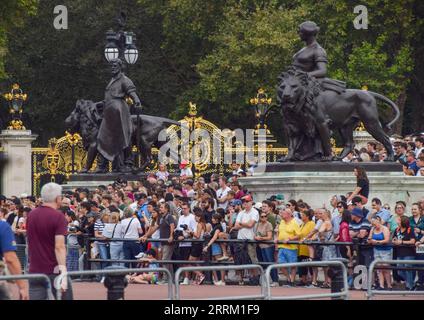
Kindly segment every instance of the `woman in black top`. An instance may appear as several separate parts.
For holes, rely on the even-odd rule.
[[[395,232],[392,242],[393,242],[397,258],[397,260],[415,260],[415,234],[413,230],[410,226],[409,217],[403,216],[399,218],[398,227]],[[406,281],[407,290],[413,290],[414,287],[415,271],[406,271],[402,270],[398,272],[402,278]],[[399,264],[400,267],[407,267],[412,265]]]
[[[219,261],[222,256],[222,250],[219,244],[214,242],[219,239],[219,235],[223,232],[223,230],[221,222],[222,218],[220,214],[214,213],[212,216],[212,230],[210,234],[211,235],[211,239],[203,249],[204,253],[208,252],[209,248],[211,248],[211,254],[214,261]],[[215,285],[221,286],[225,285],[225,271],[221,271],[221,278],[222,279],[218,280],[217,272],[213,271],[213,276],[216,280],[214,282]]]
[[[358,166],[354,168],[354,173],[357,178],[356,188],[355,189],[352,193],[347,200],[348,204],[353,198],[353,197],[357,196],[361,197],[363,205],[367,204],[368,200],[369,192],[369,180],[367,176],[367,174],[364,168],[360,166]]]

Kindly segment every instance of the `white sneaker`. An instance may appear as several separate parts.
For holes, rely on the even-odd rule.
[[[269,285],[272,287],[279,287],[279,283],[277,282],[273,282]]]
[[[136,259],[140,259],[144,257],[145,255],[145,253],[144,252],[140,252],[139,254],[135,256]]]
[[[217,259],[217,261],[224,261],[229,260],[229,257],[225,255]]]
[[[188,279],[186,276],[181,284],[182,285],[189,285],[190,283],[189,279]]]
[[[219,286],[225,286],[226,285],[224,281],[223,283],[220,279],[220,281],[214,282],[214,285]]]

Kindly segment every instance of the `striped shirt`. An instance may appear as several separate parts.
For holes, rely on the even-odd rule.
[[[100,220],[96,220],[95,224],[94,225],[94,231],[97,231],[102,234],[105,227],[105,224]]]

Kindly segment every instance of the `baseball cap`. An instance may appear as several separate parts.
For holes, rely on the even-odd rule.
[[[14,198],[10,200],[16,205],[21,205],[21,200],[17,198]]]
[[[86,216],[88,218],[95,218],[96,216],[97,215],[93,212],[89,212]]]
[[[252,197],[251,195],[247,195],[241,198],[242,202],[249,202],[253,201]]]
[[[353,216],[356,216],[361,218],[363,217],[363,213],[362,209],[358,208],[354,208],[351,212],[352,217]]]
[[[255,203],[253,207],[258,210],[260,210],[262,207],[262,202],[258,202],[256,203]]]
[[[230,203],[231,206],[242,205],[242,201],[238,199],[233,199],[235,200],[231,200]]]
[[[138,193],[134,195],[134,197],[135,201],[139,201],[141,199],[147,199],[147,195],[144,193]]]

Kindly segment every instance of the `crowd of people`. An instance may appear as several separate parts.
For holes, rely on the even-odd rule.
[[[393,147],[395,154],[395,160],[403,165],[403,171],[405,175],[412,176],[424,176],[424,136],[408,136],[403,139],[394,140]],[[356,149],[350,153],[343,161],[348,162],[360,163],[363,162],[384,162],[387,157],[387,153],[385,149],[381,144],[374,142],[368,142],[366,148]]]
[[[180,266],[192,266],[204,261],[211,263],[258,264],[288,263],[302,261],[326,261],[340,257],[348,260],[352,278],[354,265],[369,265],[375,259],[386,260],[397,259],[402,267],[402,260],[424,260],[424,198],[418,199],[408,208],[406,202],[398,201],[393,209],[378,198],[368,199],[369,183],[365,170],[359,166],[354,169],[358,184],[354,191],[344,195],[334,195],[329,202],[329,207],[313,208],[306,201],[299,199],[285,200],[284,195],[277,194],[267,199],[255,199],[240,183],[239,178],[246,175],[239,164],[232,163],[232,173],[228,176],[213,174],[207,180],[203,177],[195,178],[184,161],[177,176],[169,174],[165,165],[160,165],[156,174],[150,174],[138,182],[120,179],[112,184],[99,186],[91,191],[84,188],[63,192],[61,187],[53,183],[43,186],[40,198],[24,195],[8,198],[0,195],[0,230],[6,233],[6,224],[10,226],[10,237],[1,236],[0,253],[6,259],[8,250],[17,251],[20,262],[14,260],[10,269],[16,271],[18,265],[32,273],[43,273],[53,276],[58,263],[63,270],[74,271],[112,266],[136,267],[141,265],[151,267],[164,266],[172,273]],[[318,268],[282,268],[271,272],[272,286],[277,286],[286,278],[286,286],[330,287],[331,280],[324,271],[324,282],[318,283]],[[377,271],[376,289],[391,289],[394,284],[402,285],[408,290],[424,290],[424,271],[384,269]],[[128,281],[135,283],[166,283],[173,280],[152,270],[148,273],[128,275]],[[232,280],[242,285],[246,279],[244,272],[236,272],[231,279],[227,271],[212,272],[212,282],[220,287]],[[207,275],[200,272],[185,272],[181,281],[183,285],[204,283]],[[399,162],[409,162],[408,170],[413,170],[408,159],[413,157],[411,150],[403,161],[399,154],[405,152],[404,142],[395,145]],[[417,167],[421,167],[423,158],[423,142],[416,138],[415,145],[418,158]],[[37,235],[45,231],[64,238],[59,243]],[[250,270],[249,279],[251,284],[259,284],[259,274]],[[42,253],[47,248],[53,250],[46,262]],[[25,284],[18,282],[21,291],[25,291]],[[13,233],[13,245],[6,245]],[[38,297],[40,292],[36,290],[32,293]],[[91,263],[87,259],[98,259]],[[228,241],[235,238],[241,241]]]

